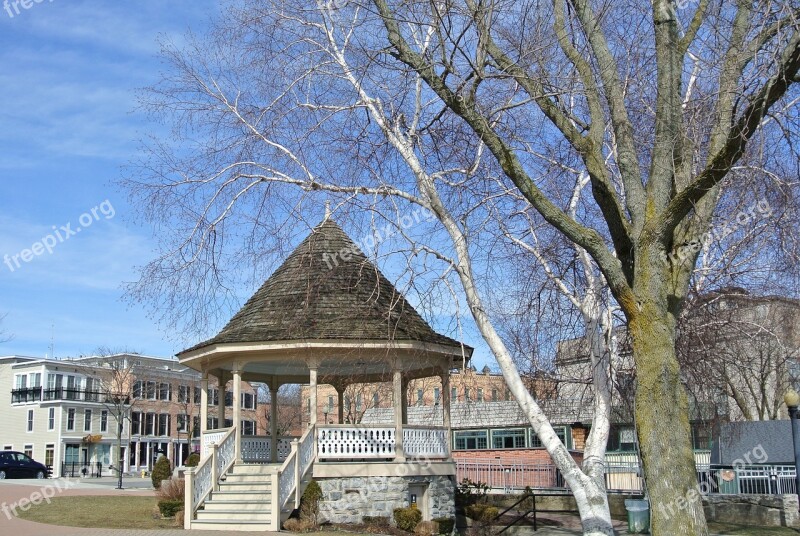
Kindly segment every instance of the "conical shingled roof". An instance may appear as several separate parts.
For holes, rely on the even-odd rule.
[[[412,341],[460,347],[459,342],[435,332],[337,224],[329,218],[314,229],[216,336],[182,353],[215,344],[232,343],[250,343],[316,339],[388,341]]]

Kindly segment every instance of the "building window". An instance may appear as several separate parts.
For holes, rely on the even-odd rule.
[[[219,390],[215,388],[210,388],[209,391],[208,397],[209,405],[216,406],[218,405],[219,401]]]
[[[189,386],[185,385],[179,385],[178,398],[178,403],[189,403]]]
[[[25,445],[23,451],[25,455],[32,459],[33,457],[33,445],[27,444],[29,445]]]
[[[145,413],[145,424],[144,428],[143,435],[147,435],[150,436],[155,435],[155,413]]]
[[[229,390],[225,392],[225,406],[228,407],[233,407],[233,391]],[[240,403],[241,405],[241,401],[240,399]]]
[[[54,430],[55,426],[55,408],[51,407],[48,411],[48,431],[50,431]]]
[[[243,420],[241,423],[242,430],[242,434],[247,436],[251,436],[255,435],[255,422],[247,420]]]
[[[232,427],[233,422],[232,419],[228,418],[225,418],[224,421],[224,426],[225,428],[229,428]]]
[[[454,433],[455,445],[455,450],[479,450],[488,448],[488,432],[485,430],[474,430],[472,431],[459,431]]]
[[[416,401],[417,405],[424,405],[424,393],[423,389],[417,389],[417,399]]]
[[[28,410],[27,419],[27,431],[29,432],[33,432],[34,422],[34,411],[32,410]]]
[[[525,435],[526,437],[525,429],[500,429],[491,431],[492,439],[492,448],[497,449],[504,449],[525,448]]]
[[[164,437],[169,436],[171,431],[170,428],[170,414],[158,414],[158,435]]]
[[[458,400],[458,394],[456,386],[451,389],[451,402],[457,402]]]
[[[27,388],[27,375],[23,374],[20,374],[16,375],[15,380],[16,389],[22,389]]]
[[[202,389],[200,386],[195,385],[194,388],[194,404],[201,404]]]
[[[75,411],[77,411],[73,408],[69,408],[68,411],[67,426],[67,430],[70,431],[74,431],[75,427]]]
[[[607,445],[607,451],[612,452],[635,452],[635,431],[633,427],[622,427],[612,426],[609,435],[609,439]]]
[[[477,391],[477,401],[480,402],[484,402],[484,395],[483,390],[482,388],[478,388]]]
[[[90,432],[92,427],[92,410],[88,409],[86,409],[84,413],[84,431],[86,432]]]
[[[695,423],[691,425],[693,448],[696,450],[710,450],[712,441],[710,428],[704,423]]]
[[[310,415],[311,411],[311,398],[307,399],[306,409],[306,413]]]
[[[496,389],[492,389],[492,401],[494,402],[498,401],[498,390]]]
[[[177,430],[180,432],[185,432],[187,431],[188,421],[188,416],[185,414],[180,414],[178,415],[177,416]]]
[[[159,400],[166,401],[171,400],[171,385],[168,383],[159,383]]]
[[[192,437],[196,438],[200,436],[200,430],[201,426],[200,417],[198,416],[193,416],[192,420],[193,424]]]
[[[245,409],[256,409],[256,398],[255,394],[251,393],[242,393],[243,402],[242,407]]]
[[[33,388],[42,386],[41,385],[41,373],[32,373],[30,376],[30,387],[34,387]]]
[[[131,412],[131,435],[141,435],[141,412]]]
[[[104,409],[101,413],[100,431],[103,432],[107,432],[108,426],[108,411]]]
[[[470,400],[470,391],[468,387],[465,387],[464,390],[464,400],[465,402],[469,402]]]
[[[140,380],[136,380],[133,385],[132,395],[134,399],[141,399],[142,397],[142,381]]]
[[[571,434],[568,433],[568,427],[559,426],[553,427],[554,431],[557,436],[561,441],[568,449],[572,447],[571,442]],[[530,439],[530,448],[543,448],[543,445],[540,439],[532,429],[530,429],[531,436]]]
[[[435,404],[438,404],[440,401],[441,396],[441,392],[440,388],[436,387],[435,389],[434,387],[434,400]]]
[[[45,448],[45,459],[44,464],[48,467],[53,467],[54,463],[54,444],[47,444]]]
[[[145,395],[148,400],[156,400],[156,382],[152,381],[148,381],[145,385]]]

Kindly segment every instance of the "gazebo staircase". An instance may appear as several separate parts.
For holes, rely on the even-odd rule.
[[[280,525],[299,504],[299,499],[308,481],[315,456],[314,447],[314,427],[309,427],[301,439],[293,443],[291,453],[281,465],[235,463],[236,428],[232,427],[218,444],[212,445],[210,452],[195,469],[187,472],[184,529],[259,531],[280,531]]]

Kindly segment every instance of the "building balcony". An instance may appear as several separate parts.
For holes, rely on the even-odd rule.
[[[97,391],[91,391],[83,389],[69,388],[56,388],[48,389],[41,387],[32,387],[11,390],[11,403],[16,404],[46,401],[71,401],[101,403],[115,403],[114,397],[108,393]],[[128,403],[127,396],[123,402]]]

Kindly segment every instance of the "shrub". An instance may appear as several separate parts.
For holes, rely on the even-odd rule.
[[[154,488],[159,489],[163,480],[168,480],[171,476],[171,465],[166,456],[160,456],[154,466],[151,477]]]
[[[158,506],[161,516],[165,518],[169,518],[174,517],[176,513],[184,508],[184,504],[183,500],[161,500],[158,502]]]
[[[393,516],[397,527],[408,532],[412,532],[420,522],[422,519],[422,515],[421,511],[414,507],[409,507],[405,508],[398,508],[393,510]]]
[[[492,521],[498,514],[498,508],[487,504],[473,504],[465,507],[465,513],[468,517],[477,521],[486,522]]]
[[[175,513],[175,525],[182,528],[184,525],[184,510],[182,509]]]
[[[298,518],[289,518],[284,522],[283,526],[285,530],[292,532],[304,532],[308,531],[314,527],[313,523],[309,520],[302,519]]]
[[[318,483],[312,479],[308,484],[300,500],[300,519],[306,521],[310,522],[312,526],[316,526],[317,524],[319,509],[319,503],[322,497],[322,491]]]
[[[484,500],[490,488],[487,484],[480,482],[474,482],[467,478],[464,478],[455,490],[455,500],[456,506],[463,508],[470,505],[475,504]]]
[[[362,524],[372,527],[379,528],[385,528],[389,526],[389,518],[384,516],[362,516]]]
[[[448,535],[452,533],[455,525],[455,520],[450,518],[437,518],[433,520],[438,524],[439,531],[438,533],[442,535]]]
[[[417,536],[436,536],[439,532],[439,528],[437,523],[433,521],[420,521],[414,529],[414,534]]]
[[[170,478],[162,481],[160,486],[156,492],[157,497],[162,500],[179,500],[183,501],[185,497],[185,479]]]
[[[184,465],[187,467],[195,467],[199,464],[200,460],[200,456],[199,453],[194,453],[190,454],[188,458],[185,460]]]

